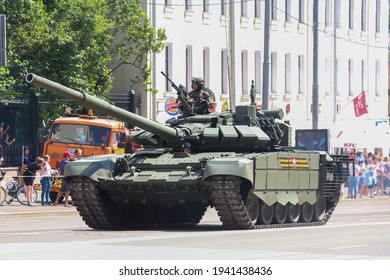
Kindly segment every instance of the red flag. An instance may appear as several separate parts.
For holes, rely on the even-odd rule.
[[[353,99],[354,108],[355,116],[358,117],[364,114],[367,114],[368,112],[367,108],[366,101],[365,91],[361,91],[363,92],[357,96]]]

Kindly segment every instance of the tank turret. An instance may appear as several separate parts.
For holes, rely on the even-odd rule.
[[[114,106],[91,95],[79,92],[34,74],[30,73],[25,77],[28,83],[48,90],[84,106],[90,108],[103,114],[106,114],[140,128],[142,128],[131,136],[133,141],[146,147],[160,148],[165,148],[169,147],[176,151],[180,150],[185,141],[191,143],[194,151],[222,151],[226,150],[233,151],[266,151],[273,150],[280,145],[287,146],[291,144],[281,142],[283,135],[289,133],[288,127],[284,126],[284,132],[274,120],[283,118],[283,110],[274,110],[263,111],[259,110],[253,105],[237,106],[235,113],[228,112],[220,113],[212,113],[205,115],[193,115],[183,118],[170,120],[164,125]]]
[[[290,126],[282,120],[283,110],[258,110],[253,98],[251,105],[239,105],[233,111],[195,114],[194,103],[187,99],[183,88],[177,86],[179,100],[185,112],[180,117],[171,119],[164,124],[160,124],[111,105],[93,96],[75,91],[59,84],[30,73],[26,78],[27,83],[46,89],[80,104],[134,125],[142,129],[132,135],[134,141],[146,147],[131,154],[110,154],[87,157],[70,163],[66,166],[64,178],[71,186],[71,195],[79,213],[88,226],[95,229],[139,229],[161,227],[185,227],[198,225],[208,207],[215,207],[223,226],[230,229],[253,229],[281,227],[324,225],[330,218],[339,200],[341,184],[348,180],[348,156],[332,156],[322,151],[309,151],[291,147],[290,140]]]

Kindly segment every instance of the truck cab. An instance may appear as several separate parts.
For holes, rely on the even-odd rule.
[[[128,131],[123,122],[106,118],[89,115],[75,115],[56,119],[52,124],[47,140],[44,144],[43,151],[43,155],[47,154],[51,156],[51,163],[53,168],[56,168],[58,163],[63,157],[64,152],[69,151],[72,155],[76,149],[81,149],[83,157],[104,154],[121,154],[125,153],[126,132]]]

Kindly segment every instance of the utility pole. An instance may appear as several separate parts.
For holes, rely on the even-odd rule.
[[[230,70],[229,81],[230,88],[229,86],[230,98],[230,108],[233,112],[235,109],[235,104],[236,106],[235,97],[236,88],[235,77],[235,22],[235,14],[234,7],[235,1],[230,1],[229,18],[229,66]]]
[[[333,87],[333,123],[336,123],[337,119],[337,90],[338,84],[337,86],[338,81],[337,76],[337,26],[336,22],[338,11],[338,2],[337,4],[335,0],[333,6],[334,4],[333,23],[333,80],[334,78]]]
[[[6,15],[1,14],[0,17],[0,67],[5,67],[6,65]]]
[[[318,89],[318,33],[318,28],[319,24],[318,19],[318,2],[319,1],[315,0],[313,2],[313,24],[314,28],[313,33],[313,82],[312,91],[313,89],[312,96],[312,115],[313,119],[312,128],[314,129],[318,129],[319,102]]]
[[[269,103],[270,81],[270,74],[269,76],[270,70],[270,24],[271,4],[271,0],[265,0],[265,9],[264,32],[264,48],[263,71],[263,76],[262,109],[264,110],[268,110],[269,108]]]

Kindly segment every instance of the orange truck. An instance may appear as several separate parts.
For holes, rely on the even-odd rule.
[[[83,157],[95,155],[108,154],[121,154],[125,153],[126,141],[126,136],[130,133],[123,122],[102,117],[94,116],[90,113],[89,115],[77,115],[66,117],[62,117],[55,120],[52,124],[47,140],[44,144],[43,151],[43,155],[49,155],[51,158],[51,166],[56,168],[59,161],[63,159],[64,152],[69,151],[72,155],[76,149],[81,149]]]
[[[123,122],[103,117],[93,116],[90,110],[89,115],[71,115],[54,120],[51,127],[47,140],[44,144],[43,151],[43,155],[49,155],[51,159],[50,163],[51,167],[57,169],[59,161],[63,159],[64,152],[67,151],[73,154],[76,149],[80,149],[83,157],[105,154],[118,154],[129,153],[134,149],[141,148],[138,146],[134,147],[127,137],[130,133]],[[61,186],[61,180],[53,180],[53,184],[51,189],[50,198],[54,201],[57,194]]]

